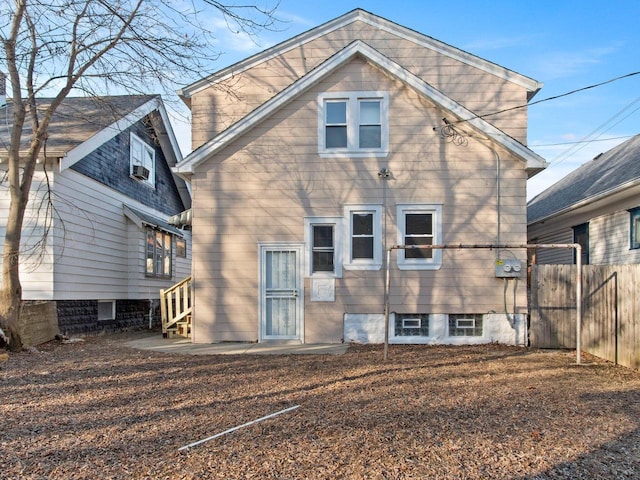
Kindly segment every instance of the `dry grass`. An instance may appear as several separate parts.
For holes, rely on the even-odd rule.
[[[573,352],[542,352],[493,345],[469,347],[391,347],[389,362],[382,362],[382,347],[354,347],[344,356],[183,356],[131,350],[121,345],[122,334],[89,338],[84,343],[44,345],[39,352],[12,355],[0,368],[0,478],[124,478],[184,478],[329,479],[338,478],[379,479],[430,478],[447,479],[640,478],[640,373],[589,358],[595,365],[576,367]],[[179,453],[179,447],[296,404],[299,408]]]

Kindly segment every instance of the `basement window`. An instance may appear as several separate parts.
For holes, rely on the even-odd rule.
[[[98,321],[106,321],[115,319],[115,301],[111,300],[106,301],[98,301]]]
[[[395,314],[395,326],[394,330],[395,336],[429,336],[429,314]]]
[[[483,336],[483,314],[449,314],[449,336]]]

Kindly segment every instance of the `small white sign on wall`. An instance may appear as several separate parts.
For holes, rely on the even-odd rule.
[[[311,301],[335,302],[335,278],[311,278]]]

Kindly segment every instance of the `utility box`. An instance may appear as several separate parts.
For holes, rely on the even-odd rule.
[[[495,276],[498,278],[517,278],[522,276],[523,272],[522,262],[520,260],[510,259],[497,259],[495,265]]]

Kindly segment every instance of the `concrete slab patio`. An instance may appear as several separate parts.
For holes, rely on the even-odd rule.
[[[124,342],[126,346],[136,349],[168,353],[200,355],[239,355],[244,354],[267,355],[312,354],[321,355],[340,355],[346,353],[349,344],[290,344],[229,342],[212,344],[193,344],[190,339],[182,338],[164,338],[159,333]]]

